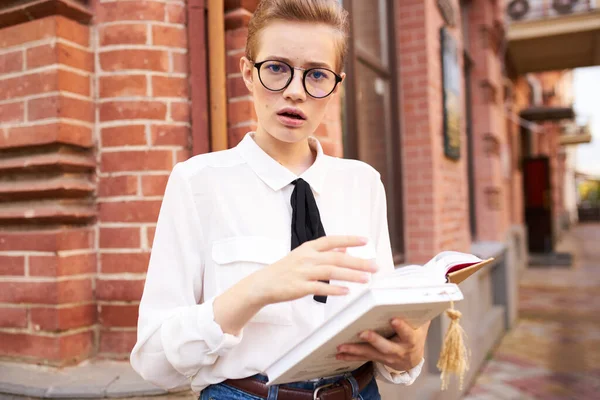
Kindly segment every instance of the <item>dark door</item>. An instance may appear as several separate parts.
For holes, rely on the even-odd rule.
[[[525,218],[528,234],[529,251],[535,253],[553,252],[553,248],[551,195],[549,158],[544,156],[539,157],[525,158],[523,161],[524,185],[525,207]]]

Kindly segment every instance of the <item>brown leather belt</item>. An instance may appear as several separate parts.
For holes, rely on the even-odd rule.
[[[326,385],[318,387],[313,390],[309,390],[289,387],[280,384],[277,399],[281,400],[352,400],[352,386],[348,379],[340,378],[340,380],[330,385]],[[266,384],[255,378],[249,378],[234,380],[226,380],[223,383],[252,395],[267,399],[269,389]],[[369,384],[373,377],[373,364],[369,362],[352,372],[352,373],[358,384],[360,392]]]

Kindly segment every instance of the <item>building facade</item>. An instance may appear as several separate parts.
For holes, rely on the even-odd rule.
[[[245,133],[256,127],[256,115],[237,66],[244,51],[248,22],[258,0],[50,0],[7,2],[0,7],[0,357],[5,360],[62,367],[90,359],[126,360],[136,340],[137,313],[161,200],[170,171],[176,163],[194,155],[234,147]],[[541,123],[542,134],[524,139],[522,110],[536,104],[530,100],[533,84],[506,69],[506,27],[503,1],[343,0],[351,15],[351,45],[346,71],[349,77],[316,134],[327,154],[364,160],[378,169],[387,188],[391,243],[397,265],[425,262],[438,252],[449,249],[496,257],[496,264],[461,285],[466,300],[459,305],[472,354],[468,383],[494,344],[516,320],[517,278],[527,262],[527,237],[522,153],[524,144],[533,141],[531,154],[547,154],[552,169],[554,220],[561,222],[567,212],[562,192],[567,167],[556,122]],[[439,374],[435,365],[447,323],[443,317],[432,322],[423,377],[412,387],[400,389],[411,398],[423,398],[439,389]],[[383,384],[382,391],[392,399],[397,388]],[[456,398],[459,392],[454,388],[443,398]],[[563,73],[545,86],[554,86]]]

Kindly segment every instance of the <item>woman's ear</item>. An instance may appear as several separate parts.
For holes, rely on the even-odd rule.
[[[254,67],[251,61],[246,57],[240,57],[240,68],[244,82],[248,90],[252,93],[253,89],[253,71]]]
[[[345,73],[341,73],[340,78],[341,76],[342,81],[337,85],[334,91],[334,94],[338,92],[338,91],[342,85],[346,77],[346,75]]]

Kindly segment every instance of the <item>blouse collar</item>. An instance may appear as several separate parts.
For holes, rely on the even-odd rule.
[[[254,140],[254,132],[248,132],[236,147],[238,152],[260,179],[264,181],[268,186],[277,191],[290,184],[296,179],[301,178],[308,182],[312,189],[318,193],[322,193],[326,170],[326,159],[319,141],[311,135],[308,139],[310,148],[316,151],[317,156],[313,164],[304,172],[298,176],[282,165],[266,153]]]

